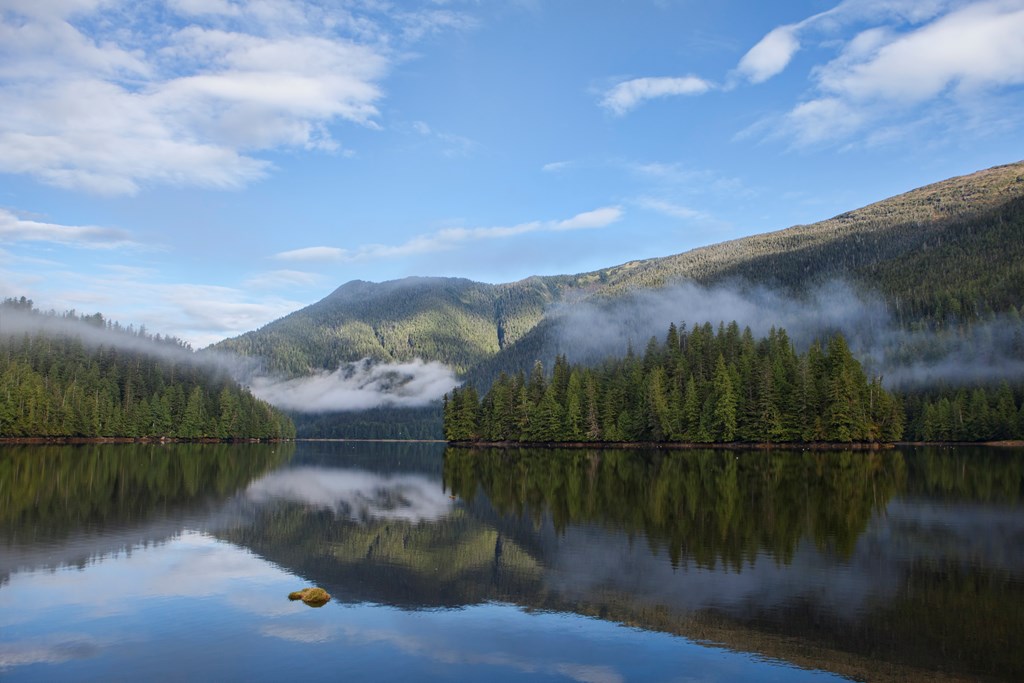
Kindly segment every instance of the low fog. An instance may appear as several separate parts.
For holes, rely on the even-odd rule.
[[[985,322],[938,331],[910,331],[899,327],[880,296],[858,291],[848,283],[837,281],[815,288],[799,299],[765,287],[742,287],[737,284],[708,287],[687,283],[659,290],[645,290],[604,304],[586,302],[556,307],[549,315],[555,328],[555,352],[565,354],[570,362],[591,363],[612,356],[622,356],[631,344],[636,353],[642,353],[651,336],[663,341],[670,323],[694,325],[735,321],[742,327],[749,326],[756,339],[767,335],[772,327],[784,328],[800,352],[817,339],[824,339],[838,330],[844,334],[853,353],[872,375],[880,375],[889,388],[909,388],[939,381],[954,384],[1014,380],[1024,377],[1024,325],[1003,315]]]
[[[77,337],[86,348],[113,347],[160,357],[175,362],[198,362],[196,354],[188,347],[169,340],[165,343],[156,342],[147,336],[136,335],[134,331],[108,327],[91,323],[75,317],[64,317],[60,315],[33,313],[23,310],[5,307],[0,309],[0,336],[17,336],[41,334],[49,336],[62,336]]]
[[[253,377],[246,382],[254,395],[282,409],[304,412],[353,411],[383,406],[421,407],[441,399],[443,395],[459,383],[452,369],[439,362],[425,362],[419,359],[404,363],[386,364],[364,359],[357,362],[343,364],[340,368],[332,372],[322,372],[309,377],[282,379],[264,376]]]
[[[343,364],[333,372],[323,371],[307,377],[289,378],[264,374],[258,370],[261,360],[210,349],[194,352],[188,347],[170,341],[162,343],[133,331],[93,324],[80,319],[4,308],[0,313],[0,336],[35,334],[77,337],[86,348],[112,347],[156,357],[175,363],[187,363],[225,373],[249,388],[254,395],[281,409],[302,412],[355,411],[384,406],[421,407],[438,400],[459,383],[454,370],[438,362],[426,362],[419,359],[401,363],[380,363],[367,359]]]
[[[693,325],[735,321],[742,327],[749,326],[756,339],[766,335],[773,326],[784,328],[800,352],[812,342],[840,330],[865,369],[893,389],[909,389],[939,382],[956,385],[1024,379],[1024,324],[1005,315],[972,325],[941,330],[907,330],[897,325],[883,299],[837,280],[819,287],[798,298],[764,287],[742,287],[736,284],[706,287],[689,282],[660,290],[644,290],[606,303],[580,302],[555,306],[547,313],[554,332],[552,353],[564,353],[571,363],[591,363],[625,353],[629,345],[641,354],[651,336],[663,341],[670,323]],[[418,359],[400,363],[382,363],[365,359],[305,377],[285,378],[261,373],[259,360],[206,349],[198,353],[177,343],[156,343],[148,337],[71,318],[7,309],[0,312],[0,335],[13,336],[31,333],[78,336],[86,347],[111,346],[226,372],[266,402],[285,410],[311,413],[362,410],[385,406],[419,408],[436,401],[461,382],[451,367]]]

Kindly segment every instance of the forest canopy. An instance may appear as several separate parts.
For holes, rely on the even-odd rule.
[[[899,440],[904,432],[903,412],[898,400],[883,387],[879,378],[869,379],[840,334],[830,338],[824,346],[816,342],[799,355],[784,329],[774,329],[760,340],[734,322],[714,328],[708,323],[692,328],[670,325],[663,343],[652,337],[642,356],[631,351],[623,358],[610,360],[596,367],[570,366],[563,355],[557,358],[549,380],[540,361],[535,364],[529,376],[501,374],[481,401],[472,385],[454,390],[445,405],[445,435],[449,441],[603,442],[675,441],[697,443],[766,442],[874,442]]]
[[[100,314],[81,316],[73,312],[43,314],[33,308],[31,300],[23,298],[0,302],[0,437],[106,437],[206,439],[293,438],[296,432],[289,417],[254,396],[214,364],[200,362],[188,345],[172,337],[151,336],[144,330],[125,328],[105,320]]]

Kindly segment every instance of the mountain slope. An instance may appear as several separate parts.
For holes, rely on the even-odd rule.
[[[971,321],[990,312],[1016,311],[1024,285],[1024,161],[936,183],[820,222],[716,244],[672,256],[628,263],[585,274],[531,278],[514,283],[493,285],[452,278],[411,278],[386,283],[349,282],[321,301],[259,329],[217,345],[248,356],[264,356],[268,369],[298,375],[365,357],[397,362],[415,357],[441,361],[464,373],[499,355],[530,360],[552,352],[545,314],[556,303],[613,301],[631,293],[689,280],[706,285],[727,282],[775,287],[797,295],[820,283],[839,278],[880,295],[902,323],[940,323],[950,316]]]
[[[342,362],[369,358],[390,362],[418,358],[441,361],[463,372],[511,344],[539,323],[547,306],[562,298],[562,290],[575,284],[575,277],[531,278],[515,283],[495,285],[454,278],[411,278],[381,283],[354,281],[344,285],[322,300],[257,330],[222,342],[216,347],[264,359],[268,370],[298,376],[320,368],[334,369]]]
[[[892,297],[913,289],[931,289],[949,279],[927,276],[945,267],[952,267],[961,279],[987,279],[991,265],[1006,270],[1019,282],[1024,268],[1019,256],[1024,250],[1021,218],[1024,211],[1024,161],[938,182],[819,222],[707,246],[676,255],[627,264],[605,271],[605,294],[662,286],[685,278],[708,284],[733,277],[772,286],[801,287],[812,281],[842,276],[875,284]],[[904,259],[912,259],[915,274],[909,278]],[[919,274],[925,274],[927,282],[920,281]]]

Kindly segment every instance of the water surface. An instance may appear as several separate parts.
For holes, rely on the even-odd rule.
[[[963,448],[852,452],[466,450],[431,444],[298,443],[285,445],[9,446],[0,450],[0,677],[5,680],[216,679],[661,681],[944,680],[1024,680],[1024,655],[1017,644],[1024,631],[1024,451]],[[319,610],[286,599],[289,591],[319,584],[334,596]]]

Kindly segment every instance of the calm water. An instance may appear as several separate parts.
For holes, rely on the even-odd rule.
[[[0,450],[0,680],[540,680],[606,683],[625,681],[1024,680],[1024,451],[951,448],[864,453],[826,452],[444,450],[442,445],[304,443],[284,445],[4,447]],[[286,599],[290,591],[322,585],[334,598],[319,610]]]

